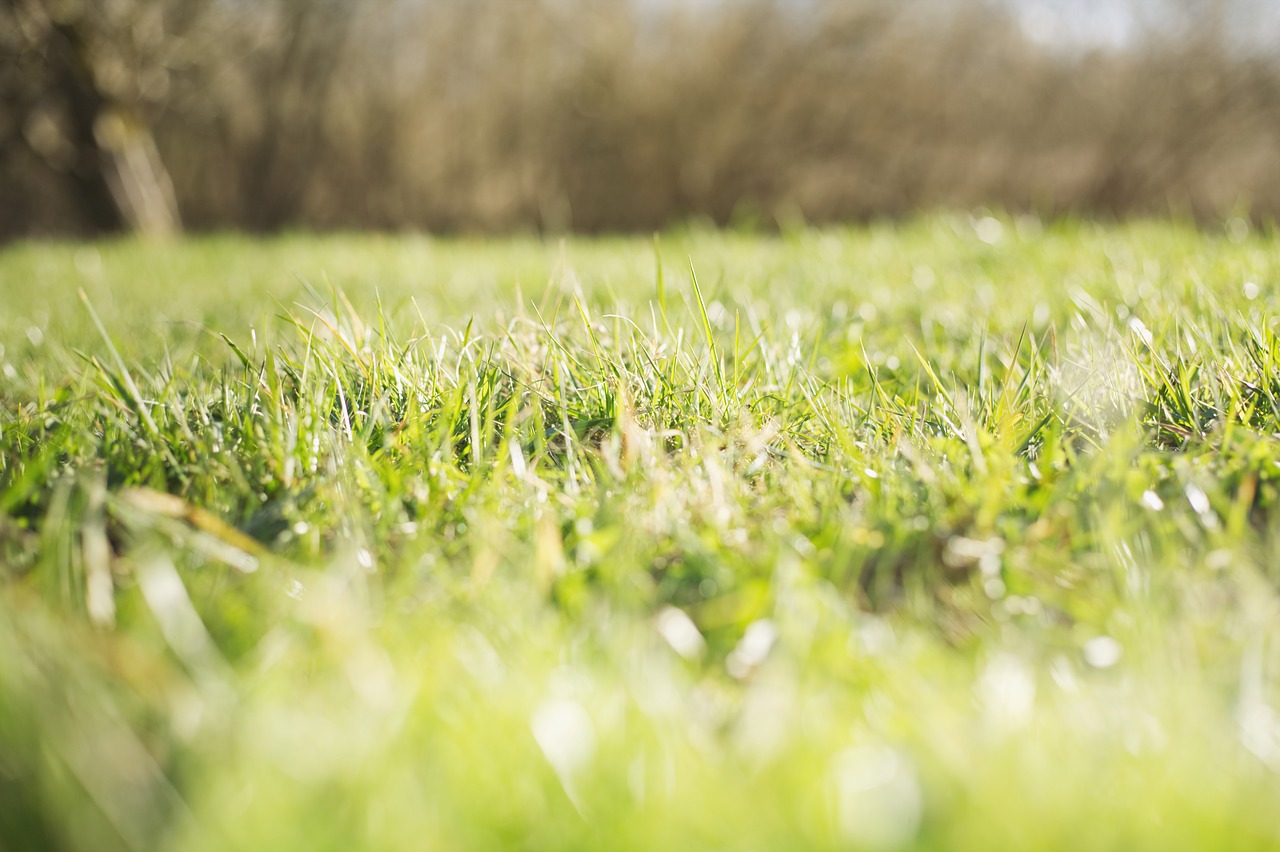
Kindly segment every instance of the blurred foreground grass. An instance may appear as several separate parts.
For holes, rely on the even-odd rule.
[[[1215,235],[1157,223],[1116,227],[944,216],[897,228],[790,233],[778,239],[695,232],[642,240],[472,242],[380,237],[209,238],[158,247],[135,243],[16,245],[0,256],[0,849],[894,849],[1264,849],[1280,845],[1280,744],[1276,508],[1280,493],[1280,257],[1272,234]]]

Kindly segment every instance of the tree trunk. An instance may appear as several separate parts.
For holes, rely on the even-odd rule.
[[[103,231],[127,230],[151,237],[166,237],[181,232],[181,222],[172,183],[158,151],[152,131],[137,108],[113,98],[97,84],[86,40],[73,24],[54,24],[55,40],[49,59],[57,65],[58,84],[66,100],[70,142],[76,153],[72,173],[83,214],[93,228]]]

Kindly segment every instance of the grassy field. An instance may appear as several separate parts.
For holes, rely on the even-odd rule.
[[[1274,849],[1280,842],[1280,517],[1280,255],[1273,233],[1207,233],[1166,223],[1108,227],[955,216],[860,230],[799,231],[772,238],[694,231],[643,239],[493,242],[369,236],[11,245],[0,258],[0,850],[580,849]]]

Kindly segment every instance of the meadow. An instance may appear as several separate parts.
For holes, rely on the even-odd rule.
[[[686,228],[656,238],[483,239],[356,235],[16,243],[0,249],[0,850],[429,849],[1272,849],[1280,845],[1280,609],[1276,507],[1280,498],[1280,258],[1273,228],[1050,222],[977,213],[845,229],[790,228],[775,236]]]

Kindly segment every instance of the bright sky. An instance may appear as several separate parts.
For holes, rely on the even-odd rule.
[[[1149,30],[1162,28],[1175,34],[1186,29],[1195,11],[1210,8],[1220,1],[1227,13],[1227,31],[1237,46],[1269,52],[1280,50],[1280,0],[949,0],[956,4],[992,2],[1010,9],[1019,20],[1028,37],[1039,44],[1071,50],[1088,49],[1123,49]],[[711,7],[741,0],[638,0],[642,3]],[[815,0],[788,0],[800,8]]]
[[[1000,0],[1014,11],[1028,36],[1034,41],[1048,46],[1059,45],[1067,48],[1094,47],[1118,49],[1126,47],[1147,32],[1161,30],[1175,35],[1188,34],[1197,11],[1212,8],[1211,0]],[[1280,0],[1223,0],[1226,31],[1237,47],[1273,52],[1280,48]]]

